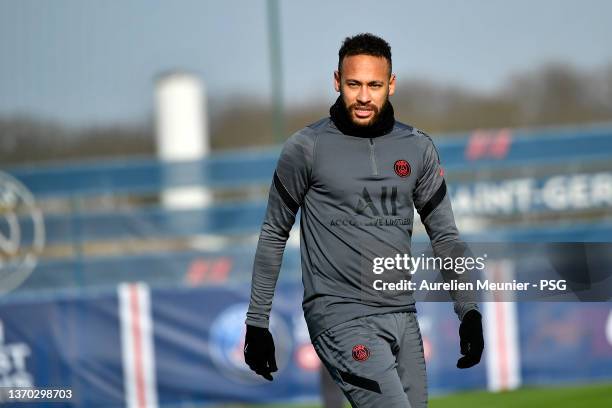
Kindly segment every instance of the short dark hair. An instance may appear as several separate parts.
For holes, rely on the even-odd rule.
[[[367,55],[384,58],[388,61],[390,74],[392,71],[391,46],[383,39],[370,33],[362,33],[354,36],[345,38],[339,51],[338,70],[340,73],[343,60],[346,56],[363,55]]]

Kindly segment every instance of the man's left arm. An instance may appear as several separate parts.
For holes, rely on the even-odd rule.
[[[434,256],[444,259],[468,256],[470,252],[467,246],[461,239],[455,223],[451,204],[444,178],[444,173],[440,163],[438,153],[432,141],[428,138],[428,143],[424,153],[422,170],[415,188],[415,205],[431,241]],[[451,290],[450,294],[454,302],[454,309],[461,322],[460,330],[461,344],[461,352],[464,356],[457,363],[458,368],[467,368],[479,363],[484,346],[482,331],[481,316],[472,291]],[[442,268],[441,272],[445,282],[455,279],[459,282],[469,282],[469,275]]]

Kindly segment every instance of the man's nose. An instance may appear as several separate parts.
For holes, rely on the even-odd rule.
[[[357,101],[362,104],[366,104],[370,102],[371,98],[368,87],[366,86],[362,86],[357,96]]]

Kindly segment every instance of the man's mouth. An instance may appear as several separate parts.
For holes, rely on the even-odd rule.
[[[365,118],[369,117],[374,113],[374,109],[366,107],[355,107],[353,110],[356,116],[360,118]]]

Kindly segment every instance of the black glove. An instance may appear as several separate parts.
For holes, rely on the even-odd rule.
[[[464,356],[459,359],[456,366],[461,369],[472,367],[480,362],[484,346],[483,332],[481,318],[481,314],[476,310],[471,310],[464,315],[459,329],[461,354]]]
[[[274,380],[270,373],[277,371],[274,342],[271,334],[267,328],[263,328],[247,325],[245,338],[244,353],[245,361],[249,368],[270,381]]]

